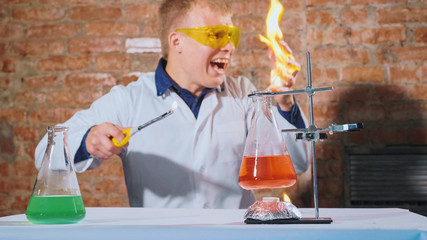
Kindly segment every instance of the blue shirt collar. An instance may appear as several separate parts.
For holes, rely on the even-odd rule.
[[[170,77],[166,72],[165,68],[166,68],[167,61],[163,58],[162,57],[159,61],[158,65],[155,72],[155,81],[157,93],[157,96],[160,96],[164,94],[169,88],[173,86],[173,84],[177,85],[179,87]]]

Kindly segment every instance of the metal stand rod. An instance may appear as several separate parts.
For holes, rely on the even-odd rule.
[[[315,216],[317,220],[319,217],[318,196],[317,175],[316,157],[315,154],[315,141],[312,141],[312,154],[313,180],[314,202],[315,212]],[[313,103],[313,93],[309,93],[308,96],[309,96],[310,118],[310,128],[316,129],[314,128],[316,128],[314,124]],[[307,67],[308,85],[307,89],[312,89],[311,70],[310,52],[307,52]]]

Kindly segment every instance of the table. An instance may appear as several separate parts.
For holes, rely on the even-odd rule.
[[[290,239],[294,240],[303,239],[307,240],[314,239],[344,239],[348,240],[357,239],[422,239],[427,240],[427,218],[403,209],[320,209],[320,217],[330,217],[334,220],[332,224],[306,224],[296,225],[292,224],[280,225],[250,225],[243,223],[244,209],[162,209],[140,208],[90,208],[86,209],[86,217],[80,223],[67,225],[35,225],[28,222],[24,214],[9,216],[0,218],[0,239],[12,240],[17,239],[71,239],[75,240],[86,239],[98,240],[115,239],[123,240],[136,239],[199,239],[207,240],[214,239]],[[314,209],[299,209],[304,217],[314,217]]]

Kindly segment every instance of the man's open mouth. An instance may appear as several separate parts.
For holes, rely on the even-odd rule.
[[[216,59],[210,62],[211,66],[212,66],[216,69],[223,71],[225,70],[228,65],[229,61],[229,59]]]

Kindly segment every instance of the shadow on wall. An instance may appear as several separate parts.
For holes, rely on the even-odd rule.
[[[423,119],[423,105],[421,101],[411,100],[407,93],[406,86],[389,84],[369,85],[335,86],[332,94],[319,99],[315,104],[315,122],[318,127],[326,126],[330,123],[342,124],[362,122],[365,128],[358,132],[352,132],[336,133],[329,135],[327,140],[320,142],[316,147],[319,187],[319,207],[345,207],[345,193],[346,185],[345,158],[348,152],[363,149],[373,150],[381,148],[394,147],[427,146],[427,128],[426,123]]]

